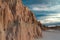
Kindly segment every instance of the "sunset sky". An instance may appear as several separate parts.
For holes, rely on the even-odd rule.
[[[44,24],[48,26],[51,25],[49,26],[54,25],[60,25],[60,0],[23,0],[23,4],[29,8],[34,14],[35,15],[37,20],[40,21],[41,21],[42,24]]]

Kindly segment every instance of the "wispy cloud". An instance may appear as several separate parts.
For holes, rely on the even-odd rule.
[[[37,4],[35,5],[30,5],[31,8],[29,8],[33,11],[38,11],[36,12],[41,11],[51,11],[49,12],[53,11],[57,13],[52,14],[54,13],[46,13],[46,16],[38,17],[37,17],[39,22],[40,21],[42,22],[40,23],[47,24],[60,22],[60,5],[53,5],[55,6],[49,5],[43,5]],[[48,15],[47,16],[47,14],[48,14]]]
[[[45,24],[49,23],[53,23],[60,22],[60,13],[57,13],[57,14],[45,16],[46,17],[39,17],[39,20],[37,21],[41,21],[41,23]],[[42,19],[41,20],[41,18],[42,18]]]
[[[60,5],[56,5],[52,6],[48,5],[42,5],[38,4],[40,5],[37,4],[35,5],[30,5],[31,10],[30,8],[30,10],[37,11],[56,11],[60,12]]]

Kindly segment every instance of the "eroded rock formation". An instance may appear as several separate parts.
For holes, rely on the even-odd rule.
[[[35,17],[32,12],[28,10],[28,8],[23,5],[22,6],[22,1],[20,0],[0,0],[0,40],[34,40],[35,37],[40,37],[41,35],[41,31],[40,26],[39,26],[37,21],[36,21]]]

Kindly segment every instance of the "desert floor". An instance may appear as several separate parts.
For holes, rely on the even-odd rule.
[[[45,31],[41,32],[43,33],[43,38],[39,38],[35,40],[60,40],[60,31],[54,30],[47,30],[49,31]]]

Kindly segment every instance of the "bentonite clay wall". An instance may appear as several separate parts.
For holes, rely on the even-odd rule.
[[[0,40],[34,40],[35,37],[40,37],[41,35],[41,30],[39,25],[38,24],[38,23],[35,18],[32,12],[28,10],[28,8],[23,5],[22,4],[21,0],[0,0]]]

